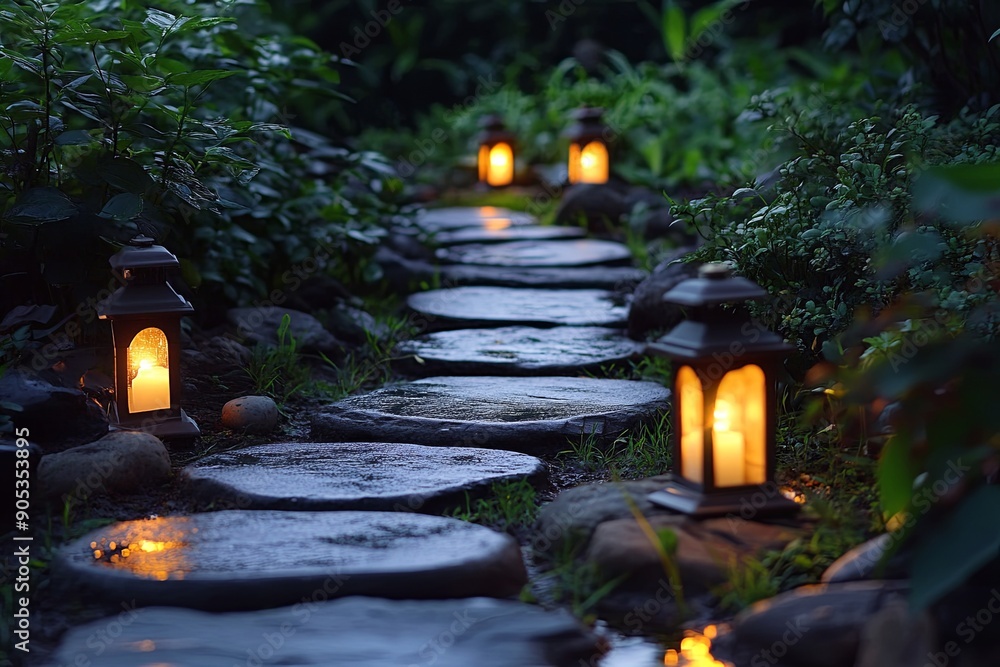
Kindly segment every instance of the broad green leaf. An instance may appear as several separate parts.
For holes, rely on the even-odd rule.
[[[122,193],[111,198],[105,205],[99,213],[100,217],[113,219],[120,221],[127,221],[139,215],[143,209],[143,201],[140,196],[132,193]]]
[[[38,224],[68,219],[77,214],[77,209],[65,194],[56,188],[48,187],[30,189],[23,193],[8,211],[7,216],[14,221]]]
[[[121,157],[117,158],[106,158],[99,163],[97,173],[100,178],[114,187],[128,193],[137,194],[144,194],[153,185],[153,181],[141,165],[127,158]]]
[[[912,497],[913,482],[916,476],[916,470],[907,441],[896,435],[891,437],[882,452],[878,467],[878,477],[880,501],[883,513],[888,518],[908,508]]]
[[[155,76],[139,75],[123,75],[121,78],[123,82],[131,90],[141,93],[156,94],[165,89],[166,82],[163,78]]]
[[[918,177],[913,184],[914,201],[917,206],[926,211],[936,211],[952,222],[963,223],[1000,218],[1000,164],[980,164],[976,165],[955,165],[934,167]]]
[[[713,5],[705,7],[695,12],[691,18],[689,40],[694,41],[710,26],[721,18],[736,3],[732,0],[723,0]]]
[[[207,17],[203,18],[195,19],[186,24],[185,28],[191,30],[210,28],[222,24],[237,22],[234,18],[224,17]]]
[[[168,77],[168,82],[175,85],[188,86],[200,85],[231,76],[238,72],[230,70],[200,70],[198,71],[178,74]]]
[[[670,0],[666,0],[662,20],[662,34],[665,46],[672,59],[678,63],[684,58],[686,33],[686,18],[682,9],[675,3]]]
[[[10,117],[15,122],[22,122],[33,119],[45,117],[45,109],[41,105],[29,100],[23,100],[8,105],[5,110],[5,115]]]
[[[914,554],[911,599],[911,606],[916,609],[922,609],[933,603],[950,591],[958,587],[983,566],[997,560],[1000,549],[1000,533],[992,524],[991,518],[1000,515],[1000,487],[984,485],[975,490],[941,520],[941,525],[933,525],[933,533],[924,535]]]
[[[54,140],[54,144],[59,146],[78,145],[85,145],[98,141],[86,131],[82,130],[71,130],[59,134]]]

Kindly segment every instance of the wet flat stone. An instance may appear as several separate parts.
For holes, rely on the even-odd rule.
[[[593,239],[536,241],[530,240],[491,244],[467,244],[438,249],[436,256],[442,261],[459,264],[512,267],[567,267],[595,265],[628,264],[632,258],[631,251],[624,245],[616,242]]]
[[[470,667],[552,666],[588,664],[599,656],[596,637],[566,612],[548,612],[536,606],[513,601],[484,598],[424,601],[395,601],[366,597],[354,597],[340,600],[311,602],[270,610],[214,614],[183,609],[153,608],[124,613],[124,619],[103,619],[68,631],[55,654],[56,664],[100,664],[104,667],[135,667],[139,665],[197,665],[201,667],[232,667],[236,665],[294,665],[298,667],[375,667],[431,665],[438,667]],[[109,626],[121,631],[112,642],[99,642],[94,639],[107,635]],[[89,659],[86,663],[76,662],[81,655]]]
[[[407,298],[409,308],[426,317],[427,329],[512,325],[539,326],[543,327],[560,325],[581,326],[622,326],[627,318],[628,308],[623,298],[611,292],[598,290],[523,289],[469,286],[416,293]]]
[[[477,243],[497,243],[519,241],[534,241],[564,239],[575,239],[584,238],[586,231],[580,227],[560,226],[545,225],[547,226],[532,225],[530,226],[515,226],[502,229],[474,228],[469,228],[435,234],[432,239],[434,245],[443,246]]]
[[[518,545],[512,538],[481,526],[454,519],[421,514],[390,512],[297,512],[228,510],[211,513],[122,522],[101,528],[61,548],[53,574],[111,602],[135,600],[137,606],[159,605],[180,606],[209,610],[258,609],[297,603],[325,590],[328,596],[365,595],[411,599],[486,596],[503,597],[516,594],[527,580]]]
[[[353,396],[321,409],[312,419],[312,438],[363,441],[418,442],[425,445],[466,446],[538,453],[564,450],[568,438],[591,434],[599,441],[612,440],[644,418],[651,418],[667,408],[669,392],[660,385],[648,382],[570,377],[467,377],[443,376],[389,386],[363,395]]]
[[[525,225],[533,225],[537,223],[536,218],[528,214],[497,207],[483,206],[485,207],[452,207],[432,209],[427,210],[416,218],[416,224],[423,229],[430,232],[470,228],[492,229],[496,230]]]
[[[190,492],[203,502],[244,509],[317,510],[370,510],[435,512],[464,501],[465,494],[484,493],[493,482],[541,476],[545,465],[535,457],[507,451],[470,448],[429,447],[410,444],[384,443],[279,443],[262,445],[211,455],[184,469],[182,473]]]
[[[622,330],[599,327],[566,327],[545,329],[526,327],[504,327],[493,329],[471,329],[444,331],[424,335],[402,343],[398,348],[401,370],[412,374],[431,375],[572,375],[597,369],[607,364],[620,363],[638,356],[642,350],[641,345],[625,337]],[[419,363],[411,355],[419,357]]]

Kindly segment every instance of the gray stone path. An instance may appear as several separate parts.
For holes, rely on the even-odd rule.
[[[498,230],[515,226],[534,225],[538,222],[535,217],[528,214],[503,208],[486,206],[487,207],[452,207],[429,209],[416,218],[416,224],[425,231],[432,232],[471,228],[491,229]]]
[[[600,654],[595,636],[566,612],[550,612],[523,603],[485,598],[425,601],[394,601],[360,596],[326,602],[321,590],[294,606],[259,611],[216,614],[181,609],[161,608],[143,609],[123,619],[103,619],[68,631],[54,657],[57,664],[98,664],[104,667],[128,667],[162,665],[209,667],[232,667],[236,665],[293,665],[297,667],[393,667],[400,666],[471,667],[535,667],[591,664]],[[97,641],[109,636],[111,626],[117,629],[113,642]],[[89,662],[76,662],[83,655]]]
[[[598,370],[603,366],[627,361],[638,357],[644,346],[624,336],[623,330],[598,327],[556,327],[547,329],[514,326],[491,329],[468,329],[444,331],[424,335],[400,344],[397,349],[400,369],[411,375],[575,375]]]
[[[600,441],[612,440],[642,419],[652,418],[667,407],[669,392],[659,384],[619,380],[563,377],[454,377],[444,376],[388,386],[370,393],[350,397],[325,407],[312,418],[312,437],[319,440],[333,439],[367,441],[376,439],[395,442],[418,442],[425,445],[466,446],[511,450],[535,454],[565,450],[568,438],[580,438],[589,433]]]
[[[483,494],[493,482],[538,477],[544,473],[544,464],[535,457],[507,451],[470,448],[429,447],[410,444],[380,443],[307,443],[297,442],[260,445],[209,456],[185,468],[181,473],[189,490],[204,503],[220,503],[225,506],[243,509],[416,511],[433,513],[464,501],[465,495]]]
[[[543,327],[561,325],[584,326],[622,326],[626,320],[628,309],[622,299],[611,292],[599,290],[524,289],[470,286],[415,293],[407,299],[408,306],[417,313],[424,316],[429,330],[452,328],[516,325]]]
[[[411,513],[387,512],[296,512],[227,510],[200,514],[123,522],[104,527],[64,546],[59,553],[57,567],[79,587],[112,602],[135,600],[138,606],[167,605],[209,610],[259,609],[295,603],[321,589],[332,596],[365,595],[405,599],[516,595],[527,580],[519,548],[512,537],[456,519]]]
[[[500,229],[476,228],[468,228],[434,234],[431,240],[434,245],[441,246],[476,243],[499,243],[515,241],[533,241],[567,239],[578,239],[584,237],[586,233],[584,229],[580,227],[557,226],[551,225],[534,225],[532,226],[517,226]]]
[[[444,262],[472,265],[511,267],[574,267],[578,266],[626,264],[630,263],[632,256],[627,246],[616,242],[591,239],[571,240],[528,240],[489,244],[463,244],[439,249],[435,255]]]

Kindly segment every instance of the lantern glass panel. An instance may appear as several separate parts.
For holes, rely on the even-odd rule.
[[[679,413],[681,450],[680,475],[689,481],[699,484],[703,484],[703,443],[704,429],[703,406],[703,393],[701,381],[693,369],[687,366],[679,368],[676,378],[676,391],[679,398]]]
[[[570,147],[568,170],[570,183],[607,183],[609,174],[609,157],[607,148],[603,142],[594,140],[581,147],[580,143],[572,143]]]
[[[135,413],[170,408],[170,390],[168,345],[165,333],[158,328],[150,327],[139,331],[128,346],[128,394],[129,412]]]
[[[488,148],[488,163],[486,168],[485,181],[492,186],[500,186],[509,185],[513,180],[514,161],[512,148],[507,142],[500,142]],[[483,169],[481,164],[480,169],[481,178]],[[482,159],[482,149],[480,155]]]
[[[766,482],[766,454],[765,375],[758,365],[748,365],[728,372],[721,380],[717,393],[712,415],[713,471],[715,486],[727,487],[762,484]]]

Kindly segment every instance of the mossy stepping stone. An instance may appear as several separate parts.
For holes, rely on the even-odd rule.
[[[557,226],[549,225],[544,226],[533,225],[531,226],[517,226],[500,229],[476,228],[469,228],[435,234],[431,240],[435,245],[444,246],[463,244],[496,243],[519,241],[535,241],[565,239],[579,239],[584,237],[586,233],[582,227]]]
[[[277,609],[219,614],[183,609],[159,608],[138,610],[68,630],[54,656],[55,664],[97,664],[103,667],[169,666],[230,667],[234,665],[293,665],[297,667],[389,667],[396,666],[475,667],[550,666],[591,664],[602,655],[596,636],[565,611],[551,612],[520,602],[482,598],[456,600],[402,601],[359,596],[326,602],[321,589],[303,603]],[[94,640],[114,636],[114,642]],[[89,662],[80,663],[79,656],[90,658]]]
[[[203,502],[241,509],[322,510],[372,510],[436,512],[464,501],[465,495],[484,494],[494,482],[539,477],[544,471],[544,465],[538,458],[514,452],[468,448],[433,447],[394,443],[300,443],[267,444],[211,455],[184,469],[182,475],[191,493]]]
[[[595,265],[628,264],[633,257],[627,246],[616,242],[593,239],[539,241],[530,240],[491,244],[467,244],[438,249],[436,256],[442,261],[459,264],[511,267],[569,267]]]
[[[209,513],[122,522],[98,529],[60,549],[53,575],[111,602],[134,601],[138,606],[165,605],[210,610],[248,610],[295,604],[321,591],[329,596],[364,595],[411,599],[486,596],[504,597],[517,594],[527,580],[519,548],[514,539],[481,526],[450,518],[411,513],[385,512],[298,512],[229,510]]]
[[[570,439],[593,438],[598,443],[611,441],[642,420],[654,418],[667,408],[669,391],[655,383],[620,380],[568,377],[468,377],[442,376],[388,386],[364,395],[352,396],[321,409],[312,419],[312,438],[363,441],[415,442],[436,446],[467,446],[518,451],[536,454],[563,450]]]
[[[431,290],[410,295],[407,301],[409,307],[424,318],[427,329],[515,325],[547,327],[561,325],[623,327],[627,319],[628,308],[623,297],[612,292],[601,290],[570,290],[468,286],[448,289]]]
[[[424,230],[429,232],[473,228],[500,230],[523,225],[533,225],[537,223],[537,218],[528,214],[497,207],[484,206],[482,207],[452,207],[429,209],[417,216],[415,223]]]
[[[575,375],[638,357],[644,347],[625,336],[622,330],[599,327],[575,327],[563,326],[546,329],[516,326],[491,329],[470,329],[443,331],[424,335],[401,343],[398,348],[401,370],[413,374],[430,375]]]

